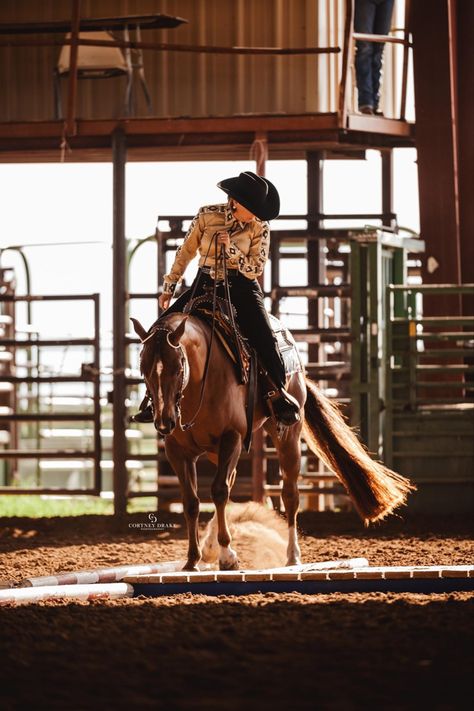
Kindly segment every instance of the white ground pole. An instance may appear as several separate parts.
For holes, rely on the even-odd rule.
[[[125,583],[110,583],[108,584],[97,584],[61,585],[36,587],[16,588],[0,590],[0,606],[8,604],[18,605],[43,601],[61,600],[80,601],[103,600],[110,600],[128,597],[132,597],[134,591],[132,585]]]

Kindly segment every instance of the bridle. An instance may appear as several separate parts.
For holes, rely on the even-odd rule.
[[[184,350],[180,343],[176,346],[170,342],[169,337],[173,331],[163,326],[158,326],[141,342],[144,343],[154,336],[157,331],[167,332],[166,341],[172,348],[181,350],[182,379],[176,398],[175,405],[181,430],[186,431],[194,426],[202,406],[213,347],[216,327],[217,295],[217,275],[219,258],[223,261],[224,287],[232,329],[236,343],[239,366],[241,372],[245,372],[243,367],[230,294],[224,245],[221,246],[220,255],[217,248],[217,232],[210,241],[205,260],[206,262],[213,240],[215,244],[215,274],[212,303],[212,322],[210,339],[207,351],[198,405],[193,417],[188,422],[183,424],[181,420],[181,399],[189,377],[189,364]],[[184,311],[188,313],[197,287],[195,283],[191,297]],[[185,369],[187,369],[187,379],[185,375]]]
[[[186,425],[183,425],[181,421],[181,401],[183,397],[184,390],[189,382],[190,369],[188,360],[184,348],[181,343],[174,345],[170,340],[170,336],[173,332],[173,330],[164,326],[156,326],[146,338],[142,340],[142,344],[144,344],[151,339],[160,331],[166,333],[166,342],[172,349],[180,351],[180,359],[181,373],[179,386],[177,390],[175,401],[175,406],[179,423],[181,429],[186,429]]]

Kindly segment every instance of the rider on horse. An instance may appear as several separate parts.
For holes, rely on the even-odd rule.
[[[269,380],[273,414],[282,424],[290,426],[299,420],[299,404],[285,389],[285,370],[265,307],[263,293],[257,280],[263,273],[269,252],[270,234],[268,220],[276,218],[279,213],[280,203],[278,191],[270,181],[247,170],[238,176],[223,180],[218,185],[229,197],[227,203],[202,207],[192,222],[182,244],[177,251],[171,271],[164,277],[163,291],[159,300],[160,305],[165,311],[159,318],[174,312],[182,312],[191,297],[197,297],[209,291],[217,279],[217,294],[224,298],[224,270],[221,262],[215,274],[216,254],[224,248],[231,300],[236,312],[237,322],[243,335],[257,352],[261,366],[265,369]],[[188,265],[199,250],[200,256],[199,269],[192,287],[179,296],[173,305],[169,306],[172,296]],[[138,422],[153,422],[153,415],[147,395],[133,420]]]

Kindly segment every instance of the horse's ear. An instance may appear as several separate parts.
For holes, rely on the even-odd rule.
[[[129,319],[132,321],[134,328],[136,334],[138,335],[142,342],[146,338],[147,334],[147,332],[138,320],[134,318]]]
[[[178,326],[168,337],[169,342],[172,346],[177,347],[184,333],[187,317],[184,317],[180,324]]]

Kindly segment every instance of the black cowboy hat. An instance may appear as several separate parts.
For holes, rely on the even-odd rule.
[[[253,214],[263,220],[271,220],[278,216],[280,208],[280,201],[278,192],[275,186],[268,180],[250,171],[244,171],[239,176],[226,179],[217,184],[219,188],[242,205]]]

